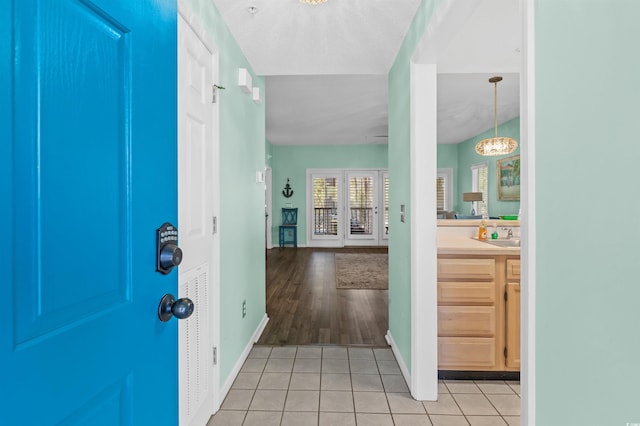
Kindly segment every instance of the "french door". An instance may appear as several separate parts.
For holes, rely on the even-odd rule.
[[[379,227],[379,215],[381,211],[379,207],[379,180],[377,171],[347,171],[345,174],[345,190],[346,212],[345,223],[347,224],[345,235],[345,245],[378,245]]]
[[[379,237],[379,245],[383,245],[388,246],[389,232],[389,174],[387,170],[379,172],[381,185],[380,190],[380,201],[383,207],[380,215],[379,216],[379,229],[381,230],[381,234]]]
[[[308,171],[307,181],[308,185],[307,196],[307,217],[308,241],[310,246],[318,246],[339,247],[343,246],[343,185],[344,177],[342,171],[328,171]]]
[[[388,173],[384,170],[332,169],[334,170],[308,170],[308,225],[308,241],[310,246],[326,246],[335,247],[365,245],[369,246],[388,245]]]

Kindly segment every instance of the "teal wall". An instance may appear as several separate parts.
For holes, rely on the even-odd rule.
[[[254,104],[250,95],[243,92],[237,85],[238,68],[251,68],[211,0],[187,0],[188,5],[201,21],[204,28],[219,48],[220,84],[227,88],[221,92],[219,103],[220,149],[220,168],[218,177],[220,184],[220,215],[219,219],[220,257],[220,341],[219,356],[221,385],[226,380],[265,314],[264,207],[264,185],[256,183],[256,172],[265,169],[265,103]],[[264,79],[252,74],[253,85],[261,88],[261,93],[265,93]],[[242,319],[242,303],[245,299],[247,303],[247,315]]]
[[[287,202],[298,209],[298,245],[306,245],[306,169],[311,168],[364,168],[383,169],[387,168],[387,144],[376,144],[374,145],[340,145],[318,146],[283,146],[273,145],[271,163],[273,172],[272,176],[273,208],[273,221],[272,240],[274,244],[278,243],[278,228],[281,218],[281,210]],[[289,198],[285,198],[282,193],[288,179],[295,194]]]
[[[411,230],[410,226],[412,213],[410,199],[411,182],[410,173],[410,59],[439,3],[439,0],[423,0],[416,13],[389,74],[389,103],[388,107],[389,117],[389,210],[389,329],[407,368],[411,368]],[[400,220],[400,207],[403,203],[406,207],[406,220],[403,224]]]
[[[265,166],[268,167],[272,167],[273,147],[273,146],[269,141],[265,139]]]
[[[488,163],[488,178],[489,216],[511,215],[517,215],[519,210],[520,205],[520,201],[499,201],[497,198],[497,182],[496,161],[516,155],[520,155],[520,144],[514,153],[504,156],[491,157],[487,156],[481,156],[475,152],[475,146],[477,142],[483,139],[494,136],[494,129],[490,129],[480,134],[456,145],[458,152],[458,166],[456,171],[454,171],[454,180],[458,181],[457,187],[459,191],[455,193],[455,201],[454,206],[456,211],[468,214],[470,207],[470,203],[462,201],[462,193],[471,191],[472,186],[471,167],[472,164],[484,162]],[[511,137],[520,142],[520,121],[519,117],[502,124],[498,128],[498,132],[499,136]],[[438,148],[440,151],[441,144]]]
[[[623,218],[635,218],[640,210],[640,199],[637,195],[639,147],[638,138],[640,55],[637,50],[640,37],[640,2],[633,0],[535,0],[535,144],[535,197],[536,351],[536,425],[624,425],[640,422],[640,288],[638,274],[640,227],[633,221],[625,222]]]

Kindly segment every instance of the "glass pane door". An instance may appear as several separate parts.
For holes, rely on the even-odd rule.
[[[348,244],[368,244],[377,245],[378,241],[378,230],[379,226],[378,211],[378,171],[374,172],[347,172],[346,176],[347,190],[346,192],[347,196],[346,227],[347,225],[346,239]]]
[[[388,245],[389,231],[389,176],[388,172],[384,171],[380,172],[381,180],[381,199],[383,203],[383,213],[380,217],[379,232],[381,233],[380,240],[380,244],[384,245]]]
[[[340,240],[342,227],[340,221],[339,209],[340,205],[340,193],[339,188],[342,183],[342,179],[338,175],[320,174],[315,174],[311,176],[312,205],[311,220],[311,239],[322,240]]]

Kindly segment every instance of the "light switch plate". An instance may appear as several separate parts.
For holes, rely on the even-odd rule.
[[[405,223],[405,205],[403,204],[401,204],[400,209],[401,216],[400,217],[401,222]]]

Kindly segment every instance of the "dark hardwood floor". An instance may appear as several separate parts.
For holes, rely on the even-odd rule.
[[[388,346],[384,338],[388,328],[388,290],[346,289],[336,289],[334,253],[364,252],[373,253],[387,253],[387,248],[356,248],[334,249],[312,248],[274,248],[267,252],[266,302],[269,321],[257,344],[280,345],[331,344],[348,345]]]

